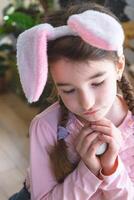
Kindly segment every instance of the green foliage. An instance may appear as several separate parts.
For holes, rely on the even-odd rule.
[[[42,20],[44,17],[44,13],[47,12],[47,9],[51,8],[53,4],[53,0],[42,0],[36,1],[36,4],[31,4],[27,7],[24,6],[24,1],[22,0],[14,0],[14,4],[9,4],[3,11],[3,23],[0,27],[0,76],[5,76],[7,70],[11,70],[12,77],[9,84],[11,90],[13,91],[20,96],[25,100],[24,93],[22,92],[22,88],[20,82],[16,65],[16,40],[19,34],[27,29],[28,29],[42,22]],[[33,104],[31,105],[38,106],[39,106],[44,108],[43,104],[45,107],[49,104],[46,100],[50,93],[52,88],[51,83],[48,83],[46,88],[45,91],[38,102],[38,103]],[[8,37],[11,36],[10,39],[12,38],[11,44],[1,42],[1,41],[4,37]],[[42,13],[40,9],[41,5],[44,10]]]
[[[33,20],[32,16],[26,14],[22,12],[15,12],[9,15],[4,17],[5,23],[9,26],[13,26],[17,28],[19,30],[24,30],[30,28],[36,24],[37,23]]]
[[[18,80],[19,80],[18,74],[16,66],[16,46],[15,42],[19,34],[25,30],[34,26],[39,23],[40,23],[40,18],[42,14],[39,9],[38,6],[33,5],[29,5],[28,9],[24,7],[24,5],[23,1],[14,1],[16,2],[16,6],[15,4],[9,4],[3,11],[3,23],[4,24],[0,25],[0,76],[4,76],[7,70],[7,69],[11,68],[12,73],[13,71],[13,75],[12,82],[14,83],[9,85],[13,85],[15,90],[19,90],[16,88],[20,87],[21,88],[20,84]],[[9,37],[9,35],[13,37],[10,38],[14,38],[11,44],[1,42],[2,39],[6,37]],[[15,82],[16,80],[16,84],[15,86]]]

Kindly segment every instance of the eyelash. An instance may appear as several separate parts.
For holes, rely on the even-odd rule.
[[[63,90],[63,93],[69,94],[74,92],[76,90],[74,89],[67,91]]]
[[[92,84],[92,86],[98,87],[102,85],[104,82],[104,81],[101,82]]]
[[[101,86],[104,82],[104,81],[101,82],[92,84],[92,86],[97,87]],[[63,90],[63,93],[68,94],[72,93],[76,90],[74,89],[67,91]]]

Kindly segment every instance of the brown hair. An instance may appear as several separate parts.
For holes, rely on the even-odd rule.
[[[107,51],[100,49],[94,47],[84,42],[80,37],[76,36],[66,36],[57,39],[53,41],[49,41],[48,44],[48,60],[49,64],[53,63],[61,58],[67,58],[75,62],[84,62],[90,59],[91,60],[97,60],[106,59],[113,60],[115,63],[118,59],[117,53],[113,51]],[[59,183],[63,181],[64,181],[65,177],[69,174],[74,170],[78,163],[74,164],[69,161],[68,157],[67,148],[68,148],[66,143],[64,139],[62,139],[57,141],[57,143],[53,148],[50,154],[52,165],[56,178]],[[58,26],[65,25],[67,20],[70,15],[83,12],[86,10],[97,10],[101,12],[104,12],[116,18],[109,10],[99,5],[92,3],[86,3],[79,5],[75,5],[71,7],[66,10],[61,10],[51,15],[50,15],[46,18],[48,23],[52,24],[54,26]],[[124,98],[129,108],[132,112],[134,115],[134,97],[132,93],[132,88],[129,82],[126,78],[125,74],[124,73],[121,80],[118,85],[119,85],[119,87],[122,91]],[[66,127],[66,125],[68,118],[68,111],[61,99],[60,100],[59,102],[61,106],[61,118],[59,121],[59,125]]]

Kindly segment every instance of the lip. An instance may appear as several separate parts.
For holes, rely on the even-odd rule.
[[[95,110],[93,111],[89,112],[91,111],[84,112],[84,115],[89,115],[94,114],[99,110]]]

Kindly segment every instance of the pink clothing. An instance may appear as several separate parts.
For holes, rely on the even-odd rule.
[[[68,122],[66,127],[70,134],[65,138],[65,140],[69,147],[69,157],[72,162],[76,162],[80,161],[76,169],[69,175],[66,178],[62,184],[57,183],[52,170],[49,155],[49,148],[55,144],[57,140],[57,129],[58,119],[60,112],[60,106],[57,102],[51,106],[47,109],[35,117],[31,123],[30,132],[31,141],[30,152],[31,157],[30,161],[30,165],[31,199],[34,200],[134,200],[134,117],[129,110],[127,115],[122,123],[119,128],[122,132],[123,139],[123,143],[118,157],[118,166],[116,172],[109,176],[104,176],[102,173],[103,179],[102,181],[94,175],[86,166],[77,153],[74,147],[74,142],[82,126],[79,120],[71,113],[70,113]]]

